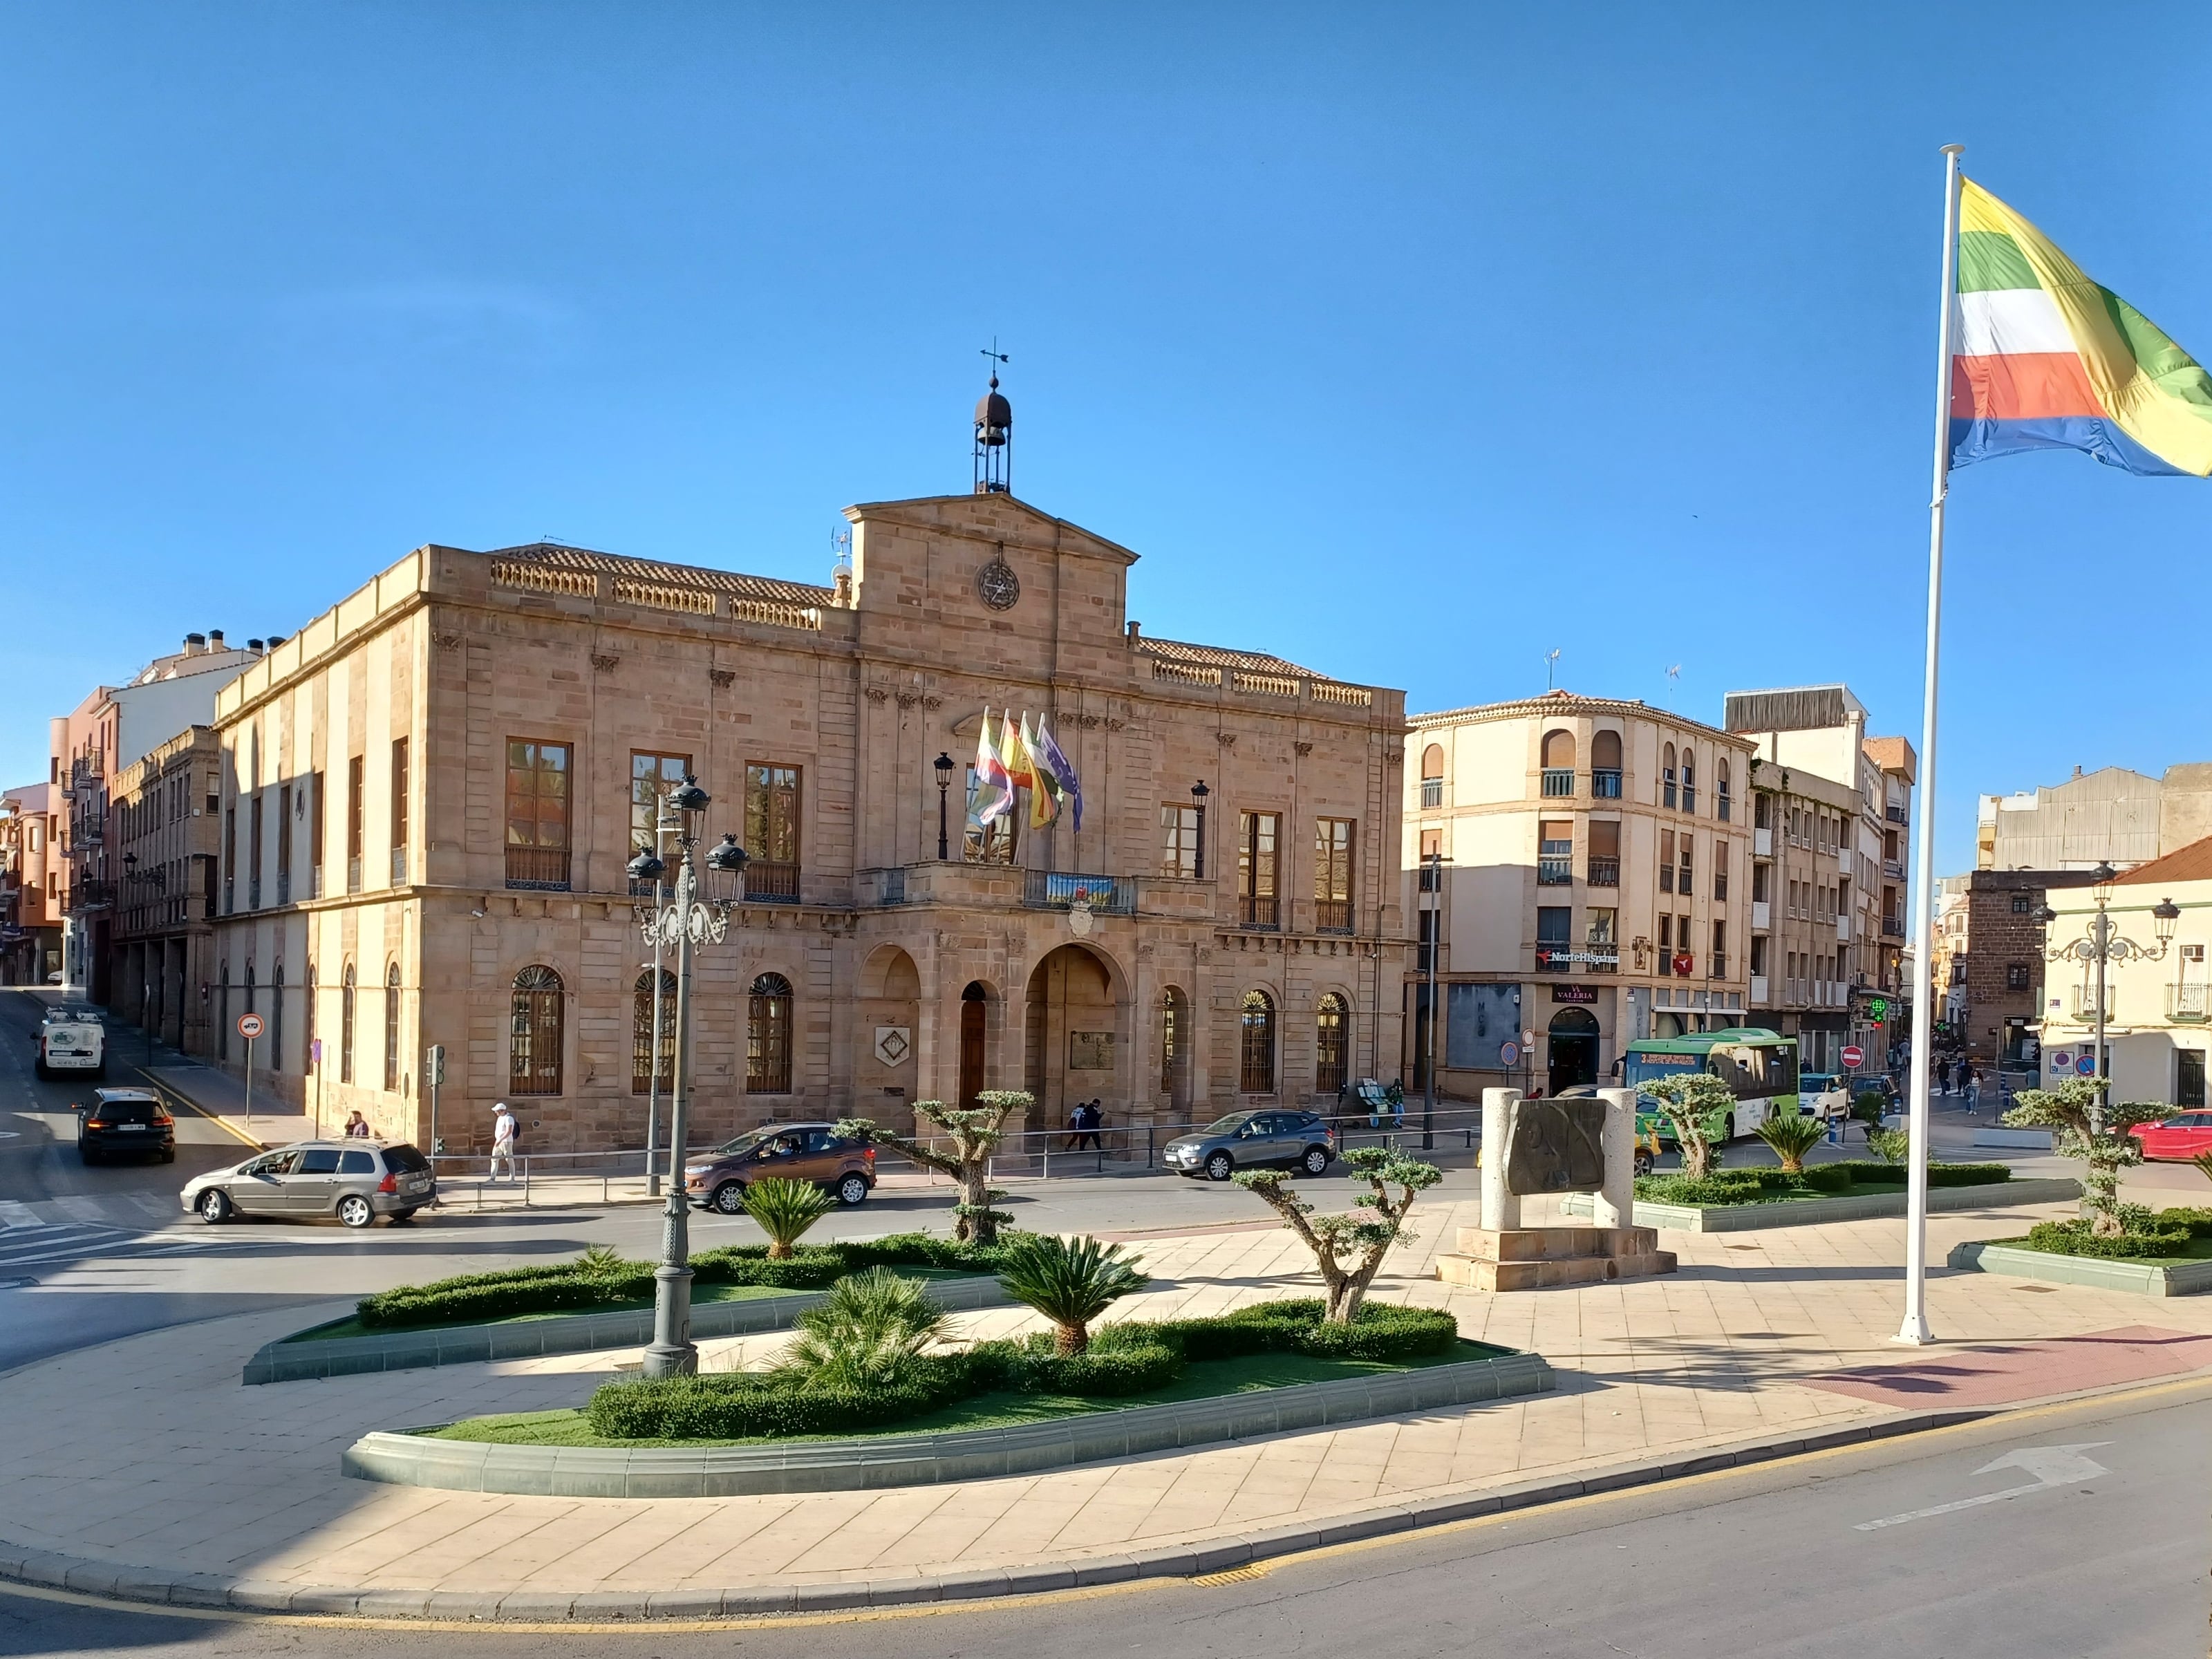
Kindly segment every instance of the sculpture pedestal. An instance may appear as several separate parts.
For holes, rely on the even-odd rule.
[[[1512,1291],[1606,1281],[1673,1273],[1678,1268],[1676,1255],[1658,1249],[1656,1229],[1571,1225],[1499,1230],[1465,1227],[1457,1231],[1458,1253],[1440,1255],[1436,1273],[1444,1282],[1492,1291]]]

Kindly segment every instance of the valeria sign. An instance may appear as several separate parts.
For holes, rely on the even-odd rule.
[[[1551,1000],[1555,1004],[1594,1005],[1598,1001],[1597,988],[1592,986],[1578,984],[1553,984],[1551,988]]]

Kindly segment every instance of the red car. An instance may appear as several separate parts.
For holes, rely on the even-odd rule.
[[[2155,1123],[2136,1125],[2130,1132],[2141,1140],[2143,1156],[2149,1160],[2187,1161],[2204,1152],[2212,1152],[2212,1111],[2198,1109],[2185,1112]]]

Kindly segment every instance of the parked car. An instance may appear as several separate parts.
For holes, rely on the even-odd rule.
[[[743,1213],[744,1188],[753,1181],[769,1176],[811,1181],[832,1192],[842,1205],[852,1206],[864,1203],[876,1182],[874,1146],[837,1135],[830,1122],[771,1124],[740,1135],[685,1164],[685,1187],[691,1201],[728,1216]]]
[[[47,1008],[40,1024],[34,1070],[42,1079],[68,1073],[88,1073],[95,1078],[106,1077],[105,1027],[96,1011],[80,1006],[64,1006]]]
[[[2187,1161],[2212,1150],[2212,1110],[2187,1110],[2157,1122],[2136,1125],[2130,1131],[2140,1140],[2144,1158],[2155,1161]]]
[[[82,1162],[88,1165],[114,1156],[158,1156],[161,1162],[175,1161],[174,1121],[160,1096],[150,1089],[109,1088],[96,1091],[92,1101],[77,1104],[77,1150]]]
[[[239,1215],[306,1218],[334,1216],[349,1228],[366,1228],[380,1214],[400,1224],[436,1198],[435,1178],[430,1164],[419,1151],[409,1144],[352,1139],[299,1143],[260,1153],[232,1168],[205,1173],[187,1182],[180,1193],[183,1207],[213,1225]]]
[[[1289,1167],[1315,1177],[1324,1174],[1338,1153],[1336,1132],[1318,1115],[1297,1110],[1246,1110],[1223,1116],[1202,1130],[1170,1140],[1162,1152],[1166,1167],[1189,1177],[1226,1182],[1238,1168]]]
[[[1848,1115],[1852,1079],[1838,1073],[1801,1072],[1797,1079],[1800,1109],[1826,1121]]]

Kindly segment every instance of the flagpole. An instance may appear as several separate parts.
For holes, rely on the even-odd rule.
[[[1949,453],[1950,390],[1953,366],[1962,144],[1942,146],[1945,159],[1945,210],[1941,282],[1922,738],[1917,775],[1918,808],[1914,826],[1912,1016],[1910,1058],[1908,1198],[1904,1316],[1895,1341],[1917,1346],[1934,1340],[1926,1316],[1926,1239],[1932,1012],[1935,811],[1942,564]]]

